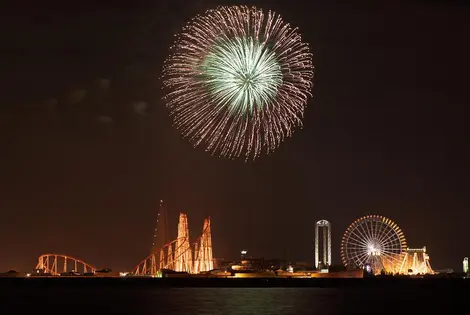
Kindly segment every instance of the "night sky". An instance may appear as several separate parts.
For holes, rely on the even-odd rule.
[[[108,267],[117,271],[130,270],[149,253],[160,198],[167,203],[172,231],[175,238],[179,211],[187,212],[192,238],[201,234],[204,216],[211,216],[214,256],[235,260],[242,248],[254,256],[312,262],[312,244],[315,220],[326,219],[332,223],[333,243],[333,263],[340,264],[339,247],[342,234],[353,220],[367,214],[388,216],[402,228],[410,247],[427,247],[434,269],[453,268],[460,271],[463,257],[470,256],[468,232],[470,218],[468,130],[464,125],[469,99],[470,7],[463,2],[383,1],[257,1],[252,3],[279,13],[290,23],[299,27],[304,38],[312,47],[316,69],[314,96],[308,105],[303,128],[271,155],[249,163],[221,159],[194,148],[174,129],[161,97],[160,70],[176,32],[193,16],[219,4],[238,4],[242,1],[133,0],[125,2],[85,1],[17,1],[2,8],[0,139],[2,145],[0,169],[0,271],[15,270],[28,271],[35,267],[37,256],[49,252],[74,256],[98,267]]]

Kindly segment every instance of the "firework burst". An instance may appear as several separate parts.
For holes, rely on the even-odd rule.
[[[304,110],[311,93],[313,74],[312,56],[306,43],[302,42],[297,30],[284,23],[280,16],[270,11],[266,13],[254,7],[238,6],[223,6],[196,17],[187,24],[177,38],[163,69],[163,84],[166,91],[165,99],[176,127],[195,146],[203,145],[209,153],[231,158],[243,156],[247,159],[256,159],[262,152],[269,153],[276,149],[284,139],[291,136],[295,128],[302,125]]]

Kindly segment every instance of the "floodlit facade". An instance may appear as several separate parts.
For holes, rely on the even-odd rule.
[[[468,257],[465,257],[463,261],[463,271],[464,273],[468,273],[469,272]]]
[[[315,268],[319,269],[323,267],[329,268],[327,267],[331,265],[331,224],[326,220],[321,220],[315,223]]]

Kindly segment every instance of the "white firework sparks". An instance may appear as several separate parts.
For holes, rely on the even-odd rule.
[[[264,151],[269,154],[278,147],[284,139],[292,135],[295,128],[301,126],[306,103],[311,94],[313,74],[312,56],[307,44],[302,42],[297,30],[284,23],[280,16],[270,11],[266,14],[259,8],[242,6],[223,6],[196,17],[190,21],[179,35],[170,55],[165,64],[163,72],[164,87],[168,90],[165,99],[176,126],[195,146],[204,145],[209,153],[231,158],[241,157],[256,159]]]

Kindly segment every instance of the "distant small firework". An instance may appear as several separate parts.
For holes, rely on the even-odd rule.
[[[165,100],[176,127],[195,146],[203,145],[209,153],[229,158],[244,156],[246,160],[255,159],[263,152],[268,154],[277,148],[285,138],[290,137],[297,126],[301,126],[305,107],[311,94],[313,74],[312,55],[307,44],[302,42],[297,30],[284,23],[279,15],[270,11],[266,15],[260,8],[241,6],[223,6],[198,16],[189,22],[178,36],[163,69],[163,83],[166,90]]]

